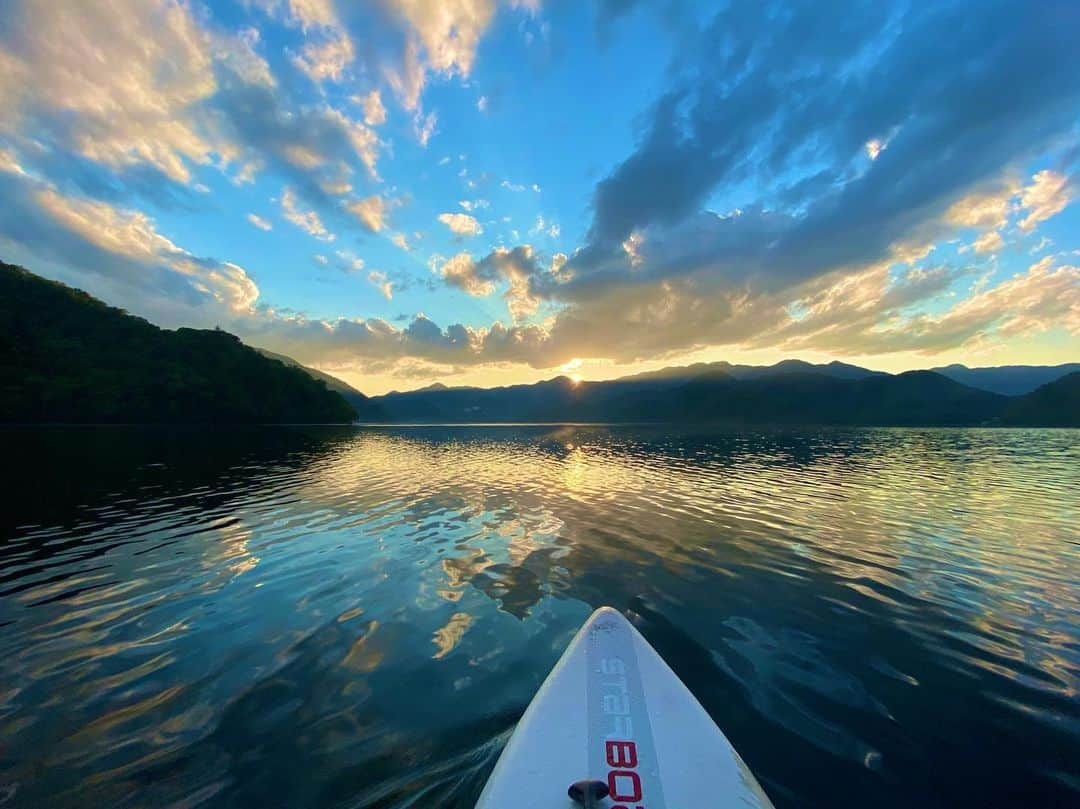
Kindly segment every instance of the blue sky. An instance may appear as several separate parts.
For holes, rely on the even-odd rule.
[[[1070,0],[940,2],[566,2],[471,0],[234,0],[99,0],[76,4],[15,0],[0,8],[0,194],[0,255],[169,327],[221,325],[250,343],[294,356],[371,392],[431,383],[503,384],[567,373],[592,379],[699,360],[841,359],[890,370],[945,364],[1053,363],[1080,359],[1080,206],[1074,206],[1080,151],[1080,6]]]

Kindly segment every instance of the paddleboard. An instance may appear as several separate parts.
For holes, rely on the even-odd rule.
[[[606,809],[668,809],[715,808],[769,809],[773,806],[732,745],[674,672],[629,621],[613,608],[603,607],[595,611],[570,644],[531,702],[501,755],[479,799],[476,809],[573,809],[589,805]]]

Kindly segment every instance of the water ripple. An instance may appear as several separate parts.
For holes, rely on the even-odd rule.
[[[30,465],[11,490],[0,534],[0,806],[471,806],[515,721],[581,621],[600,603],[626,609],[733,740],[779,806],[1066,805],[1080,800],[1080,550],[1080,431],[842,430],[723,433],[559,426],[546,427],[260,430],[223,433],[120,430],[8,431],[11,454]]]

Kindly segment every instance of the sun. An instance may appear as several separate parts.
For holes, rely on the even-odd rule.
[[[575,373],[581,366],[583,362],[580,358],[574,358],[559,367],[560,372],[567,376],[575,386],[579,385],[582,380],[580,374]]]

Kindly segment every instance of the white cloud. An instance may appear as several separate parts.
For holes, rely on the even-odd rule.
[[[287,24],[302,31],[306,39],[300,53],[290,55],[291,62],[313,82],[333,81],[338,82],[345,78],[347,69],[356,56],[352,40],[339,18],[332,0],[251,0],[267,13],[280,19]]]
[[[1046,236],[1042,236],[1037,243],[1030,248],[1029,254],[1033,255],[1042,251],[1053,245],[1053,240]]]
[[[301,210],[295,192],[287,186],[282,192],[281,203],[284,217],[318,240],[325,241],[333,241],[336,237],[326,229],[319,216],[314,210]]]
[[[478,199],[474,200],[460,200],[458,204],[464,211],[471,211],[491,208],[490,207],[490,202],[485,199]]]
[[[443,213],[438,216],[438,220],[444,224],[455,234],[459,236],[477,236],[483,232],[481,225],[472,215],[456,213]]]
[[[460,253],[445,262],[439,271],[444,280],[451,285],[461,289],[471,296],[484,297],[493,293],[495,289],[495,284],[493,280],[482,278],[477,274],[477,266],[470,255],[466,253]]]
[[[561,229],[558,223],[551,222],[547,222],[542,215],[538,215],[534,225],[529,231],[533,235],[545,234],[552,238],[558,238],[561,232]]]
[[[486,112],[488,107],[488,98],[485,96],[481,96],[477,102],[477,109],[481,112]]]
[[[995,188],[966,195],[951,206],[945,214],[945,221],[953,226],[983,229],[997,229],[1005,226],[1011,213],[1016,209],[1013,199],[1020,189],[1016,183],[1010,181],[1002,183]]]
[[[502,187],[514,192],[522,192],[526,190],[526,188],[524,185],[514,184],[508,180],[504,180],[500,183],[501,187]]]
[[[197,257],[175,244],[156,229],[155,222],[145,213],[135,210],[118,208],[101,201],[65,196],[49,185],[31,180],[27,190],[30,200],[65,232],[81,239],[86,243],[121,258],[133,261],[149,269],[163,269],[186,281],[190,289],[222,306],[232,314],[251,311],[259,295],[258,287],[242,268],[235,264]],[[128,279],[133,284],[143,283],[144,279]],[[112,268],[100,268],[105,272],[113,272]]]
[[[372,195],[347,205],[347,209],[356,216],[367,229],[373,232],[380,232],[386,225],[386,219],[390,207],[385,199],[378,195]]]
[[[644,240],[644,237],[641,231],[635,230],[630,235],[621,245],[628,258],[630,266],[633,267],[639,266],[642,260],[639,248]]]
[[[371,271],[368,275],[368,281],[373,284],[388,301],[393,299],[393,283],[389,281],[386,273],[379,271]]]
[[[235,37],[217,36],[213,38],[214,58],[224,64],[247,84],[272,88],[276,86],[276,81],[272,74],[268,63],[256,50],[261,38],[259,31],[250,27],[240,31]]]
[[[865,149],[868,156],[872,161],[877,159],[880,154],[886,147],[886,143],[880,139],[875,138],[866,142]]]
[[[354,46],[350,37],[344,30],[340,30],[330,37],[319,42],[310,42],[305,44],[301,53],[292,55],[292,63],[311,80],[317,83],[328,80],[339,82],[344,78],[346,70],[355,58]]]
[[[324,266],[328,264],[328,259],[325,255],[319,254],[315,254],[313,257],[316,262]]]
[[[420,97],[425,83],[426,75],[424,66],[420,59],[420,52],[418,42],[410,39],[406,46],[402,64],[398,69],[389,68],[385,70],[385,78],[397,97],[403,108],[409,111],[416,111],[419,107]]]
[[[349,272],[356,272],[360,271],[364,268],[365,264],[364,260],[347,250],[339,250],[334,252],[340,260],[344,269]]]
[[[49,0],[34,0],[5,10],[6,43],[0,57],[0,108],[5,109],[0,131],[35,126],[38,138],[47,132],[84,157],[115,168],[147,163],[177,182],[192,183],[191,165],[211,163],[214,155],[228,154],[235,150],[215,128],[199,106],[218,90],[213,68],[215,42],[197,23],[186,4],[118,0],[105,9],[89,3],[56,3]]]
[[[365,123],[371,126],[378,126],[384,124],[387,118],[387,112],[382,100],[380,90],[374,89],[365,95],[361,96],[352,96],[350,100],[354,103],[360,106],[363,110]]]
[[[995,252],[1001,249],[1005,244],[1004,240],[998,231],[988,231],[977,239],[972,246],[976,253],[980,253]]]
[[[399,232],[394,234],[391,239],[392,243],[400,249],[406,252],[410,252],[412,249],[407,240],[405,234]]]
[[[19,175],[25,175],[25,171],[20,165],[16,156],[11,150],[0,148],[0,171],[6,172]]]
[[[329,179],[319,181],[318,186],[327,194],[333,196],[341,196],[350,193],[353,188],[352,184],[344,180],[338,179]]]
[[[287,0],[283,2],[279,0],[255,0],[255,4],[260,6],[268,13],[272,14],[284,12],[285,21],[294,26],[301,28],[305,33],[313,29],[338,27],[339,23],[333,0]]]
[[[316,125],[328,127],[343,134],[356,155],[367,168],[369,176],[374,179],[378,177],[376,167],[380,143],[375,131],[360,121],[352,120],[339,110],[329,106],[324,106],[318,110],[318,119]],[[340,155],[333,156],[340,159]]]
[[[471,71],[477,47],[481,36],[492,20],[495,10],[495,0],[388,0],[388,4],[401,15],[411,28],[413,34],[424,47],[428,62],[433,69],[447,74],[454,73],[467,77]]]
[[[1020,198],[1021,204],[1027,212],[1027,216],[1019,222],[1019,227],[1026,232],[1030,232],[1040,223],[1062,211],[1071,202],[1072,192],[1068,178],[1063,174],[1048,170],[1043,170],[1034,175],[1031,183],[1023,189]]]
[[[535,183],[533,183],[531,187],[534,192],[539,193],[542,191],[541,186]]]
[[[446,283],[476,297],[484,297],[493,293],[499,281],[508,283],[503,296],[514,322],[520,322],[536,313],[540,305],[540,298],[533,293],[530,282],[538,270],[537,258],[531,245],[522,245],[513,249],[498,247],[477,263],[468,253],[461,253],[446,261],[438,271]],[[551,272],[555,273],[560,265],[553,261]]]
[[[297,168],[306,169],[312,169],[317,168],[325,163],[325,157],[307,145],[296,143],[283,147],[283,155],[286,161]]]
[[[413,126],[415,136],[422,147],[426,147],[430,139],[435,134],[438,119],[437,114],[433,111],[425,115],[419,110],[414,117]]]
[[[254,213],[249,213],[247,216],[248,221],[254,226],[264,231],[271,231],[273,226],[272,223]]]

